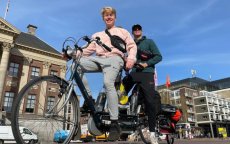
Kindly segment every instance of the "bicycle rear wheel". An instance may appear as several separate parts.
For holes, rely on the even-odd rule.
[[[173,144],[174,142],[174,138],[173,134],[166,134],[166,136],[167,144]]]
[[[57,111],[63,104],[66,98],[65,93],[68,83],[64,80],[58,77],[54,76],[42,76],[34,79],[24,86],[18,95],[14,102],[12,110],[12,129],[15,139],[17,143],[24,144],[32,142],[30,141],[37,142],[43,144],[49,144],[54,142],[59,143],[69,143],[71,139],[76,132],[79,126],[80,113],[79,108],[79,102],[77,97],[74,92],[71,95],[68,103],[58,113]]]

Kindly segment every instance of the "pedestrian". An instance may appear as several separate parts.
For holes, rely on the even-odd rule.
[[[138,24],[132,26],[132,32],[134,39],[135,43],[136,43],[138,48],[137,53],[137,65],[140,67],[134,67],[128,76],[127,76],[123,79],[123,83],[125,87],[125,89],[127,93],[131,90],[135,83],[140,83],[141,90],[140,91],[143,96],[146,112],[148,116],[148,121],[150,133],[150,139],[152,144],[158,144],[158,138],[157,138],[155,133],[156,121],[156,116],[160,109],[161,102],[159,93],[155,90],[154,74],[155,66],[158,63],[162,60],[162,57],[160,52],[153,40],[149,39],[145,36],[142,35],[142,26]]]

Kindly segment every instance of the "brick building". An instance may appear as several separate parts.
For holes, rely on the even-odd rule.
[[[174,82],[172,82],[170,87],[166,89],[166,85],[162,85],[158,87],[158,91],[160,92],[161,98],[162,103],[167,104],[171,104],[176,106],[180,108],[183,112],[183,116],[179,123],[188,123],[194,127],[201,127],[204,131],[204,135],[210,132],[212,137],[218,137],[218,128],[226,127],[227,136],[230,136],[230,95],[230,78],[226,78],[218,80],[212,81],[207,81],[203,79],[196,77],[188,78],[184,79]]]

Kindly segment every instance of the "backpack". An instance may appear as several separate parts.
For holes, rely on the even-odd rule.
[[[128,52],[126,50],[126,44],[124,40],[118,36],[114,35],[111,35],[108,30],[107,28],[105,31],[105,33],[110,37],[111,43],[112,45],[119,50],[124,53]]]

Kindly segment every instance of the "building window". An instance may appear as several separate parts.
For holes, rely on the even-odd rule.
[[[180,100],[176,100],[176,104],[180,104],[181,103]]]
[[[205,111],[206,109],[206,107],[202,107],[201,110]]]
[[[55,97],[53,96],[48,96],[47,101],[47,111],[49,111],[54,105],[55,101]]]
[[[175,96],[180,96],[180,91],[178,90],[174,92],[175,94]]]
[[[58,72],[53,70],[51,70],[50,75],[53,75],[57,76],[58,74]]]
[[[14,94],[13,92],[7,92],[5,93],[4,104],[4,111],[8,111],[7,112],[11,111],[12,106],[13,102]]]
[[[18,76],[19,64],[11,62],[10,64],[9,71],[9,75],[12,76],[17,77]]]
[[[71,113],[71,106],[69,106],[68,111],[68,113]]]
[[[40,72],[40,68],[34,67],[32,67],[31,75],[31,79],[33,79],[39,76]]]
[[[206,101],[204,99],[200,99],[200,102],[203,103]]]
[[[25,111],[29,113],[34,113],[35,105],[36,96],[34,95],[28,95],[26,106],[26,110]]]

